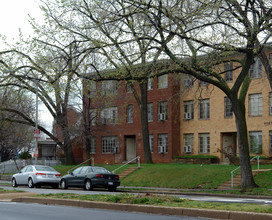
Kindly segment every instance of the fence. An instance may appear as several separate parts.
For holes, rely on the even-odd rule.
[[[37,164],[35,165],[40,165],[55,166],[60,164],[62,163],[58,160],[37,160],[33,159],[23,160],[17,159],[15,160],[11,160],[3,162],[0,165],[0,172],[1,174],[8,173],[12,173],[16,172],[24,167],[24,166],[28,165]]]

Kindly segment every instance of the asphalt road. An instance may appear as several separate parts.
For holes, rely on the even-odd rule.
[[[148,214],[131,212],[117,211],[98,209],[90,209],[75,207],[57,206],[37,204],[14,203],[8,202],[0,202],[0,219],[16,220],[20,219],[21,220],[37,219],[42,220],[54,219],[61,220],[84,220],[88,219],[95,220],[129,220],[127,219],[136,220],[186,220],[209,220],[206,218],[185,217],[181,216],[172,216],[164,215]]]

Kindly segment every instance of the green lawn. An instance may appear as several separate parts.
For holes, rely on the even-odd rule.
[[[123,179],[121,179],[121,186],[154,187],[165,187],[169,188],[190,189],[213,189],[217,187],[217,186],[231,178],[230,173],[237,166],[225,165],[210,165],[188,164],[170,163],[172,164],[142,164],[140,169]],[[260,174],[255,177],[256,183],[262,188],[272,188],[272,171],[268,171]],[[54,168],[63,174],[62,175],[68,174],[66,172],[74,166],[65,166],[61,165]],[[121,165],[99,165],[103,166],[112,171]],[[262,165],[259,169],[272,169],[272,165]],[[123,168],[116,173],[118,173],[127,168]],[[253,165],[253,169],[257,169],[257,167]],[[136,166],[135,164],[128,166]]]

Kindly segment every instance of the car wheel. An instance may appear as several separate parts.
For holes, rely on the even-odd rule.
[[[60,183],[61,189],[67,189],[68,187],[65,179],[62,179]]]
[[[117,188],[116,186],[109,186],[108,189],[110,192],[115,192]]]
[[[87,179],[85,182],[84,187],[84,189],[88,191],[92,190],[92,185],[91,180]]]
[[[28,186],[29,188],[33,188],[34,186],[34,184],[32,178],[29,178],[28,181]]]
[[[15,178],[13,178],[12,181],[12,187],[17,187],[17,183]]]

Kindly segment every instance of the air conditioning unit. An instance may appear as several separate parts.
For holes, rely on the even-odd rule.
[[[184,146],[184,153],[191,153],[192,152],[192,148],[189,144],[188,146]]]
[[[158,116],[158,120],[161,121],[167,120],[166,119],[166,115],[163,113],[159,113]]]
[[[162,154],[166,152],[165,146],[159,146],[159,153]]]
[[[192,113],[191,112],[188,112],[184,113],[184,118],[185,120],[189,120],[192,119]]]

